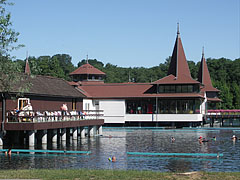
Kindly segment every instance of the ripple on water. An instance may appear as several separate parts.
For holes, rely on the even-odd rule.
[[[209,130],[205,129],[195,129],[191,130],[187,129],[167,130],[154,128],[152,129],[146,129],[114,128],[112,129],[108,128],[103,130],[103,136],[78,140],[77,143],[69,142],[65,144],[61,144],[56,146],[57,149],[77,150],[86,151],[90,151],[93,153],[89,155],[37,154],[14,154],[10,157],[6,157],[3,153],[0,156],[0,169],[26,169],[35,168],[39,169],[44,168],[54,169],[69,168],[77,169],[81,168],[98,169],[121,169],[125,170],[129,169],[138,170],[149,170],[166,172],[167,171],[185,171],[228,171],[232,172],[240,170],[240,141],[233,142],[231,139],[232,135],[234,134],[240,137],[240,131],[232,129],[213,129]],[[211,157],[171,157],[149,156],[127,156],[126,152],[160,152],[195,153],[222,153],[225,155],[219,158]],[[202,136],[209,140],[209,142],[200,144],[198,141],[198,136]],[[115,156],[117,160],[115,163],[109,162],[108,157],[112,156]],[[176,140],[172,144],[171,139],[172,135]],[[218,139],[216,141],[212,140],[214,136]],[[50,144],[48,148],[54,148]]]

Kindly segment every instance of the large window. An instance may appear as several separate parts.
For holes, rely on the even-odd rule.
[[[154,100],[146,99],[148,100],[143,99],[139,99],[137,100],[126,100],[126,113],[129,114],[150,114],[154,113],[155,109],[154,106],[156,102]]]
[[[176,100],[172,99],[158,99],[157,103],[156,104],[156,99],[146,99],[148,100],[142,99],[138,99],[140,100],[126,100],[126,113],[129,114],[155,114],[156,112],[156,106],[158,107],[157,112],[159,114],[197,114],[201,112],[199,110],[200,106],[200,100],[188,99]]]
[[[200,100],[165,100],[159,99],[158,102],[158,113],[161,114],[193,114],[199,113],[200,104]]]
[[[197,84],[195,85],[159,85],[158,88],[158,93],[198,93],[199,91],[199,85]]]

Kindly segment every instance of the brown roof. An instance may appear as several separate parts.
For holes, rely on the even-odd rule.
[[[70,75],[81,74],[86,74],[101,75],[105,75],[105,73],[94,67],[88,63],[85,64],[81,66],[77,69],[71,73],[70,74]]]
[[[203,91],[211,91],[218,92],[219,90],[213,87],[212,83],[206,62],[204,55],[204,53],[202,53],[202,57],[201,62],[199,69],[198,76],[198,81],[202,83],[205,86],[200,90]]]
[[[219,89],[212,87],[214,86],[209,85],[211,86],[207,85],[205,87],[204,85],[201,89],[202,92],[207,92],[205,91],[212,92],[218,92],[221,90],[217,90]]]
[[[190,71],[188,65],[185,55],[182,43],[180,36],[179,30],[178,30],[176,39],[172,55],[170,65],[168,71],[168,76],[154,82],[153,84],[198,84],[200,83],[193,79],[192,79]]]
[[[173,52],[172,55],[170,65],[168,71],[168,75],[172,74],[173,75],[176,77],[180,78],[183,75],[189,77],[191,77],[191,75],[186,58],[183,47],[182,42],[180,36],[179,30],[178,30],[176,39]]]
[[[26,76],[26,80],[25,78],[24,82],[20,82],[23,86],[24,88],[24,84],[30,84],[30,86],[29,91],[23,94],[32,94],[42,96],[52,96],[71,97],[69,98],[78,97],[85,97],[81,92],[72,86],[66,81],[62,79],[54,77],[37,75],[38,76]],[[13,90],[14,93],[18,92],[19,86],[16,86],[15,90]]]
[[[221,102],[222,100],[218,98],[207,98],[207,102],[208,101]]]
[[[128,98],[151,97],[172,98],[179,98],[177,97],[185,98],[183,97],[190,98],[203,98],[203,96],[198,93],[162,93],[160,94],[147,92],[155,85],[151,85],[150,83],[137,83],[133,84],[123,83],[117,83],[115,84],[94,85],[79,86],[78,88],[82,90],[82,91],[87,93],[85,95],[89,98]]]
[[[171,74],[167,76],[152,83],[153,84],[201,84],[198,81],[194,80],[190,77],[185,75],[182,75],[178,77],[175,77],[175,76]]]

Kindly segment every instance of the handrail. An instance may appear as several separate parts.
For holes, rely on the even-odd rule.
[[[6,112],[6,122],[32,122],[36,123],[41,122],[45,122],[64,121],[69,121],[86,120],[103,119],[103,110],[94,110],[74,111],[59,111],[61,110],[52,111],[44,110],[46,111],[30,110],[25,110],[17,111],[15,110],[11,110]]]

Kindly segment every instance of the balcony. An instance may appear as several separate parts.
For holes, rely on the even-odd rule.
[[[86,126],[103,125],[104,123],[104,116],[103,110],[85,110],[81,112],[73,111],[46,111],[48,110],[42,111],[21,111],[17,112],[12,110],[13,111],[7,111],[6,115],[6,119],[4,127],[5,130],[40,130],[49,129],[64,128],[68,128]]]
[[[71,111],[18,111],[20,112],[12,111],[7,111],[6,118],[6,122],[10,123],[12,122],[16,123],[17,122],[28,122],[33,123],[50,122],[73,121],[86,120],[90,120],[103,119],[103,110],[84,110],[83,112]]]

